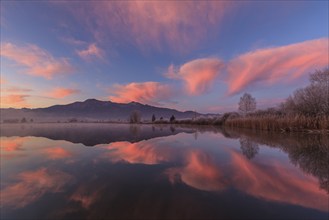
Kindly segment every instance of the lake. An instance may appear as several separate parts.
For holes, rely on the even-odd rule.
[[[1,124],[1,219],[328,219],[329,181],[329,135],[297,133],[293,134],[281,133],[255,132],[248,130],[227,129],[203,126],[137,125],[112,124]]]

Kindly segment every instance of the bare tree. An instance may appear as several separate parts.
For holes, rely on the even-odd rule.
[[[310,75],[310,82],[313,84],[318,84],[316,83],[327,85],[325,86],[329,87],[329,68],[325,68],[325,69],[321,71],[322,70],[315,70],[313,74],[312,72]]]
[[[310,74],[310,78],[311,86],[317,87],[316,92],[318,92],[318,94],[317,94],[320,98],[322,103],[321,105],[321,109],[319,113],[325,114],[329,115],[329,68],[326,68],[321,71],[322,70],[317,70],[313,73]]]
[[[26,123],[27,121],[27,120],[24,116],[21,120],[21,123]]]
[[[256,108],[256,102],[255,98],[254,98],[248,93],[244,93],[244,94],[240,99],[239,106],[239,110],[245,115],[246,113],[254,111]]]
[[[155,115],[153,113],[152,117],[152,121],[153,123],[156,119]]]
[[[311,84],[307,87],[296,90],[293,95],[288,98],[283,104],[282,106],[285,112],[289,113],[298,114],[308,115],[312,116],[319,115],[329,115],[329,69],[325,69],[322,71],[316,70],[315,72],[310,74],[310,80]]]
[[[259,149],[259,147],[257,143],[252,141],[250,138],[245,137],[241,137],[239,141],[240,141],[240,147],[242,151],[242,152],[249,160],[253,158],[258,153]]]
[[[173,114],[170,118],[170,121],[171,123],[175,121],[175,119],[176,119],[174,115]]]
[[[140,123],[141,119],[141,115],[139,111],[135,110],[136,111],[131,112],[130,117],[130,123]]]

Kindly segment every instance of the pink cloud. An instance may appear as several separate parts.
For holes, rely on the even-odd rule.
[[[205,152],[191,150],[184,152],[186,163],[184,166],[180,167],[169,168],[166,172],[171,183],[175,183],[177,180],[182,181],[186,184],[197,189],[211,191],[225,190],[231,187],[233,187],[252,196],[262,198],[270,201],[274,201],[314,208],[319,210],[328,211],[327,194],[318,187],[318,183],[316,178],[312,176],[304,175],[296,170],[286,167],[286,165],[274,160],[267,161],[268,166],[259,165],[245,158],[245,156],[229,148],[228,154],[230,161],[230,165],[224,169],[220,165],[215,163],[215,158],[211,155]],[[228,176],[226,172],[230,174]]]
[[[23,148],[22,147],[25,141],[25,138],[23,138],[19,137],[21,138],[17,138],[3,139],[1,141],[1,145],[0,147],[2,152],[13,152],[23,150]]]
[[[171,183],[175,183],[178,174],[180,176],[180,180],[190,186],[201,190],[212,191],[222,190],[226,188],[226,186],[223,182],[223,179],[221,170],[217,168],[214,162],[212,157],[205,153],[200,151],[189,151],[186,157],[187,164],[183,167],[179,168],[169,168],[166,172]]]
[[[264,199],[269,201],[282,202],[325,211],[328,211],[328,198],[326,192],[319,188],[317,178],[310,175],[306,175],[287,161],[287,164],[275,157],[265,157],[261,159],[250,161],[244,155],[239,153],[229,146],[222,149],[226,159],[223,163],[216,157],[216,152],[212,151],[202,151],[190,147],[186,148],[179,143],[173,142],[169,147],[160,141],[160,139],[153,139],[148,141],[142,141],[137,143],[121,142],[112,143],[106,147],[109,151],[101,156],[109,159],[113,162],[124,161],[131,163],[139,163],[151,165],[162,163],[174,163],[181,160],[183,164],[178,164],[165,170],[164,174],[168,176],[169,181],[174,184],[178,182],[182,182],[194,188],[207,191],[219,191],[234,188],[251,196]],[[89,207],[90,201],[88,195],[84,196],[78,196],[76,200]],[[262,160],[266,160],[266,167]]]
[[[228,75],[229,94],[235,94],[258,82],[266,83],[264,85],[270,85],[279,82],[285,82],[297,79],[303,75],[317,68],[322,68],[329,65],[328,61],[329,59],[328,50],[329,50],[327,37],[322,39],[312,40],[283,46],[261,49],[243,54],[235,58],[228,63]]]
[[[75,194],[71,195],[70,200],[77,202],[79,202],[83,208],[88,209],[95,203],[100,196],[100,194],[99,189],[94,189],[96,188],[91,187],[91,189],[85,186],[81,186],[73,193]]]
[[[58,75],[64,75],[70,73],[74,71],[74,69],[67,58],[57,58],[53,57],[50,53],[42,49],[35,45],[31,44],[26,45],[21,47],[10,43],[1,43],[1,56],[5,57],[9,59],[26,68],[26,73],[34,76],[38,76],[50,79]]]
[[[328,196],[318,187],[318,183],[315,177],[300,174],[288,169],[280,163],[275,163],[274,160],[271,164],[271,172],[262,166],[253,163],[240,154],[232,151],[231,153],[233,169],[232,172],[233,176],[231,180],[235,187],[243,191],[256,197],[264,198],[268,200],[288,203],[317,209],[325,211],[328,211]]]
[[[44,150],[46,151],[44,151],[46,155],[49,159],[54,159],[52,160],[67,158],[72,157],[73,154],[69,151],[63,148],[59,147],[55,147],[53,148],[48,148]]]
[[[187,90],[188,94],[193,95],[200,95],[205,93],[209,91],[215,80],[219,74],[221,69],[225,66],[224,62],[219,59],[213,58],[206,58],[204,59],[200,59],[194,60],[184,64],[180,67],[176,69],[172,64],[168,69],[168,71],[165,76],[172,79],[180,79],[184,81],[186,90]]]
[[[72,37],[61,37],[60,39],[65,42],[72,45],[79,46],[87,44],[87,42],[77,39],[76,39]]]
[[[6,82],[5,78],[1,76],[0,77],[0,84],[5,84]]]
[[[300,78],[314,69],[325,67],[329,65],[328,44],[328,39],[322,39],[312,40],[284,46],[261,49],[240,55],[226,63],[216,58],[208,58],[193,60],[184,64],[178,68],[173,65],[169,66],[168,71],[165,76],[171,79],[181,79],[185,84],[185,88],[189,95],[200,95],[206,93],[213,85],[215,80],[220,76],[220,71],[229,73],[226,81],[228,85],[228,94],[232,95],[242,91],[252,85],[257,85],[257,83],[262,83],[266,85],[272,85],[276,83],[289,82]]]
[[[105,148],[110,150],[109,154],[105,155],[109,158],[114,162],[121,161],[123,160],[130,163],[140,163],[152,165],[150,164],[156,164],[167,161],[171,158],[173,158],[173,149],[166,147],[161,147],[155,139],[151,141],[147,142],[142,141],[137,143],[122,142],[118,142],[112,143]]]
[[[131,83],[124,85],[115,85],[113,89],[111,90],[114,95],[109,97],[111,101],[117,102],[121,102],[125,103],[129,102],[134,101],[140,102],[146,104],[152,104],[159,105],[159,102],[163,101],[168,100],[173,96],[173,89],[168,85],[163,84],[156,82],[145,82],[141,83]]]
[[[46,95],[52,98],[64,98],[70,95],[76,94],[80,93],[80,90],[75,89],[61,88],[56,88],[54,89]]]
[[[86,60],[90,60],[92,57],[96,57],[100,59],[103,59],[104,57],[104,51],[98,47],[97,47],[95,43],[91,44],[90,44],[87,49],[78,51],[77,50],[77,54],[82,58]]]
[[[93,33],[95,38],[100,41],[111,39],[119,39],[136,45],[143,50],[150,49],[160,50],[164,48],[169,48],[175,51],[189,51],[194,48],[204,40],[208,35],[216,36],[219,25],[223,19],[224,15],[231,11],[232,6],[236,4],[226,1],[209,1],[203,2],[171,1],[161,2],[155,1],[106,1],[102,2],[95,2],[79,5],[79,10],[72,10],[73,4],[65,5],[79,20],[84,22]],[[58,5],[63,7],[63,4]]]
[[[11,95],[1,96],[1,106],[14,107],[19,107],[17,108],[23,107],[27,107],[29,106],[27,102],[26,103],[26,98],[30,96],[28,95],[24,95],[21,94],[17,95]]]
[[[27,88],[25,88],[16,86],[12,86],[10,87],[9,87],[3,90],[6,92],[15,93],[30,92],[34,90]]]
[[[61,192],[64,188],[66,184],[72,180],[71,176],[61,171],[54,170],[50,170],[46,168],[41,168],[35,171],[26,171],[21,173],[17,175],[17,181],[5,187],[1,191],[1,197],[2,201],[1,205],[7,207],[20,208],[30,204],[36,201],[40,198],[47,193],[54,193]]]

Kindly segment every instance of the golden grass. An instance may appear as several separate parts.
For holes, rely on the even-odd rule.
[[[279,131],[304,131],[325,130],[329,130],[329,116],[323,116],[309,117],[301,115],[296,115],[292,116],[286,115],[282,116],[274,115],[267,115],[263,116],[254,116],[238,117],[226,120],[224,124],[225,126],[232,127],[244,128],[256,130]]]

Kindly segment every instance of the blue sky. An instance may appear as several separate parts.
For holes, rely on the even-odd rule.
[[[196,110],[202,112],[220,112],[236,110],[239,97],[245,92],[251,93],[257,99],[259,108],[275,106],[286,98],[297,88],[304,86],[308,83],[308,74],[315,69],[328,68],[328,1],[271,1],[267,2],[253,1],[211,1],[207,2],[141,1],[114,2],[102,1],[54,1],[50,2],[28,1],[1,1],[1,107],[43,107],[55,104],[64,104],[89,98],[119,102],[137,101],[158,106],[166,106],[182,110]]]

